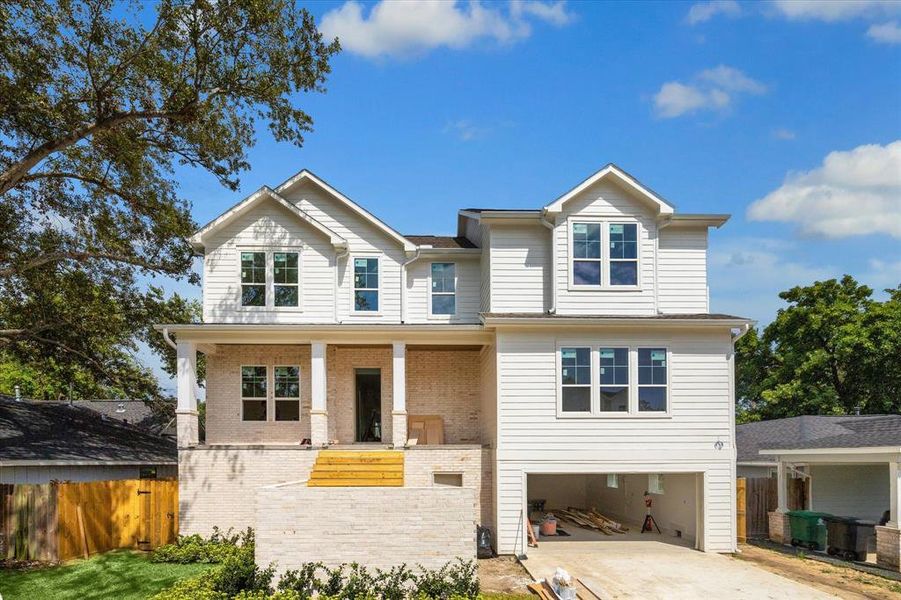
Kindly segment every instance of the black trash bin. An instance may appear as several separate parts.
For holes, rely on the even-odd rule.
[[[867,553],[869,542],[875,535],[875,530],[876,522],[867,520],[857,520],[855,524],[856,534],[855,546],[856,558],[859,561],[865,561],[867,557]]]
[[[871,521],[860,520],[852,517],[830,516],[824,518],[827,529],[827,554],[834,556],[840,556],[848,560],[857,560],[864,561],[866,557],[869,540],[875,533],[875,523]]]

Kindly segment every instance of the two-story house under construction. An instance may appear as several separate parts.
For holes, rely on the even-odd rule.
[[[178,442],[182,533],[208,533],[213,527],[256,528],[258,561],[288,568],[305,561],[439,565],[452,556],[474,556],[476,524],[490,527],[499,554],[528,553],[526,523],[530,502],[542,498],[548,507],[594,506],[609,516],[640,523],[645,513],[644,491],[652,493],[655,519],[666,535],[680,535],[705,552],[732,552],[736,545],[733,341],[749,327],[748,319],[710,313],[707,278],[707,230],[724,225],[726,214],[677,214],[672,204],[614,165],[608,165],[558,198],[521,210],[474,208],[459,210],[456,236],[403,235],[309,171],[302,171],[274,189],[265,186],[195,233],[190,242],[203,259],[203,324],[158,326],[178,352]],[[205,441],[199,443],[195,380],[197,352],[206,358]]]

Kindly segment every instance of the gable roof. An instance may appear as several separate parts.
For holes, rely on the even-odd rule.
[[[106,418],[113,419],[142,428],[155,434],[169,434],[174,435],[174,429],[173,425],[175,413],[175,402],[167,402],[162,411],[154,411],[145,401],[135,400],[105,400],[73,400],[72,404],[90,409],[97,413],[99,418]]]
[[[403,246],[405,251],[412,252],[416,250],[416,245],[405,237],[333,187],[307,169],[303,169],[277,187],[276,191],[280,193],[302,181],[309,180],[334,197],[348,208],[379,229]]]
[[[266,199],[271,199],[302,220],[328,237],[334,247],[347,247],[347,241],[337,233],[315,219],[306,212],[288,201],[275,191],[264,185],[258,190],[235,205],[228,210],[205,225],[193,234],[189,240],[196,250],[203,247],[203,238],[218,230],[237,217]]]
[[[901,447],[901,415],[823,416],[810,415],[736,425],[737,462],[776,462],[774,455],[760,455],[760,450],[771,449],[795,450],[799,449],[862,448],[893,446]]]
[[[41,463],[73,463],[94,462],[140,464],[173,464],[177,462],[177,450],[175,441],[165,436],[154,435],[138,427],[115,420],[103,418],[94,411],[85,407],[59,402],[18,401],[7,396],[0,396],[0,465],[20,462]]]
[[[419,246],[430,246],[437,249],[472,249],[479,248],[471,241],[463,236],[447,236],[425,235],[406,235],[405,238]]]
[[[544,207],[544,213],[557,213],[561,212],[564,204],[591,186],[605,178],[613,178],[624,184],[626,188],[635,192],[637,196],[656,206],[659,214],[664,215],[674,214],[674,206],[648,187],[629,174],[611,162],[607,165],[555,200]]]

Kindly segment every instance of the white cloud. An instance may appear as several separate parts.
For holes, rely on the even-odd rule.
[[[421,0],[410,2],[395,0],[381,0],[364,15],[364,5],[351,0],[321,17],[320,30],[326,38],[338,38],[345,50],[371,58],[386,56],[407,56],[425,52],[438,47],[464,48],[481,39],[486,39],[501,43],[511,43],[528,37],[532,32],[531,21],[536,20],[562,27],[572,21],[573,17],[566,9],[565,1],[543,2],[535,0],[513,0],[505,11],[492,5],[486,6],[476,0],[465,4],[459,4],[455,1]]]
[[[664,83],[654,97],[654,104],[657,115],[663,118],[672,118],[702,110],[722,111],[730,106],[734,98],[741,94],[763,94],[767,89],[765,85],[749,77],[739,70],[725,65],[722,65],[702,71],[695,75],[693,83],[674,81]]]
[[[879,233],[901,238],[901,139],[886,145],[862,145],[850,151],[833,151],[824,160],[822,166],[807,172],[790,173],[781,187],[751,204],[747,212],[751,220],[793,222],[797,224],[802,234],[832,238]]]
[[[901,27],[896,20],[884,23],[871,25],[867,31],[867,36],[876,41],[881,43],[892,44],[901,44]]]
[[[452,134],[462,141],[472,141],[482,137],[487,133],[488,129],[477,126],[467,119],[461,119],[451,122],[446,125],[444,129],[444,133]]]
[[[693,25],[707,21],[718,15],[722,15],[730,17],[735,17],[741,14],[741,8],[737,1],[733,0],[714,0],[707,2],[699,2],[691,6],[686,17],[688,24]]]
[[[773,4],[778,14],[792,20],[815,20],[832,22],[901,13],[901,4],[895,0],[776,0]]]
[[[772,135],[775,139],[787,141],[795,140],[797,138],[797,134],[793,131],[785,128],[776,128],[772,133]]]
[[[879,259],[869,259],[867,272],[862,275],[861,281],[873,287],[877,291],[876,297],[885,295],[877,293],[885,289],[898,287],[901,283],[901,259],[893,261],[887,261]]]

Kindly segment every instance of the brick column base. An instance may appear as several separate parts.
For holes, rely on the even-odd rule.
[[[791,542],[790,522],[789,516],[785,513],[775,511],[768,513],[768,525],[769,539],[777,543],[788,544]]]
[[[322,447],[328,445],[328,417],[326,411],[311,411],[311,445],[314,447]]]
[[[392,412],[392,443],[395,448],[401,448],[407,445],[407,412]]]
[[[199,444],[199,427],[198,412],[195,410],[186,410],[182,409],[176,411],[176,437],[178,447],[184,447],[195,446]]]
[[[877,564],[881,567],[896,571],[901,571],[901,531],[897,528],[885,526],[876,526]]]

